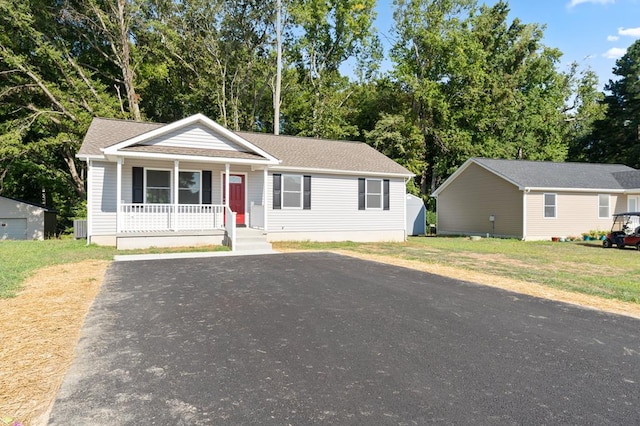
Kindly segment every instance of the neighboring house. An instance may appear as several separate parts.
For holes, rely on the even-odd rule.
[[[56,229],[56,211],[52,210],[40,205],[6,197],[0,195],[0,240],[42,240],[46,237],[54,236]]]
[[[640,210],[640,171],[623,165],[614,164],[566,163],[470,158],[432,194],[437,200],[437,233],[443,235],[494,235],[498,237],[512,237],[528,240],[542,240],[558,237],[576,236],[593,229],[604,230],[611,228],[612,213]]]
[[[87,194],[87,237],[91,243],[128,247],[217,244],[225,239],[233,243],[237,226],[260,229],[269,241],[296,240],[337,241],[402,241],[406,238],[405,211],[405,183],[413,174],[365,143],[229,131],[200,113],[170,124],[159,124],[97,118],[93,120],[77,156],[88,163]]]

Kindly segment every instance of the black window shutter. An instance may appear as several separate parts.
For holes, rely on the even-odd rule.
[[[202,204],[212,204],[212,171],[202,171]]]
[[[307,209],[307,210],[311,209],[311,176],[304,175],[303,180],[303,209]]]
[[[365,205],[366,207],[365,200],[366,196],[365,191],[365,184],[366,186],[365,178],[358,178],[358,209],[361,210],[365,210]]]
[[[390,182],[389,179],[384,179],[383,182],[383,208],[384,210],[388,210],[390,209],[390,205],[389,200],[390,202],[389,190],[389,186]]]
[[[281,209],[281,174],[273,174],[273,209]]]
[[[144,169],[141,167],[132,167],[132,203],[143,203],[144,199]]]

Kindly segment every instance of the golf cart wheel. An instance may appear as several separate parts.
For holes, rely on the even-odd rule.
[[[622,244],[618,244],[617,247],[619,249],[623,249],[625,248],[625,244],[623,242]]]
[[[639,252],[640,250],[640,242],[636,244],[636,247]]]
[[[603,241],[603,247],[606,248],[611,248],[612,246],[613,245],[611,240],[607,239],[606,239],[604,240]]]

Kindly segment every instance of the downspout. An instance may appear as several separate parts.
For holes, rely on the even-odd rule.
[[[522,239],[524,241],[526,241],[527,235],[527,195],[530,191],[530,189],[528,188],[524,188],[523,191],[523,205],[522,209],[523,219],[522,224],[523,222]]]

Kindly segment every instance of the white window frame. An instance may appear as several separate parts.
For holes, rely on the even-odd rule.
[[[384,191],[384,184],[383,179],[375,179],[365,178],[365,209],[370,210],[382,210],[384,206],[383,207],[384,199],[383,201]],[[380,190],[379,194],[377,193],[369,193],[369,182],[372,181],[379,182]],[[369,206],[369,195],[379,195],[379,207],[373,207]]]
[[[166,168],[148,168],[144,167],[144,186],[143,193],[144,197],[143,200],[145,204],[173,204],[173,170]],[[147,183],[147,171],[162,171],[169,172],[169,203],[151,203],[147,201],[147,190],[150,188]],[[165,189],[158,187],[150,187],[153,189]]]
[[[610,194],[599,194],[598,197],[598,217],[601,219],[608,219],[611,217],[610,212]],[[606,215],[602,215],[601,213],[601,209],[605,208],[606,207]],[[602,204],[602,197],[606,197],[606,206]]]
[[[556,219],[558,215],[558,200],[557,193],[543,193],[543,218],[546,219]],[[547,207],[551,207],[551,205],[547,205],[546,202],[547,195],[552,195],[554,198],[554,202],[553,206],[554,210],[554,215],[552,216],[547,216]]]
[[[281,195],[280,193],[281,200],[281,209],[302,210],[304,206],[304,202],[303,198],[304,194],[304,176],[296,174],[281,174]],[[293,177],[298,178],[300,183],[299,187],[299,191],[285,191],[285,177]],[[300,193],[299,200],[299,206],[285,206],[285,193],[294,194],[298,192]]]
[[[198,205],[202,205],[202,170],[180,169],[179,172],[180,173],[184,172],[189,173],[197,173],[200,175],[199,184],[199,196]],[[180,197],[180,191],[186,190],[186,188],[182,188],[178,187],[178,203],[182,205],[189,205],[180,203],[179,199]],[[178,186],[180,183],[180,181],[178,177]]]

